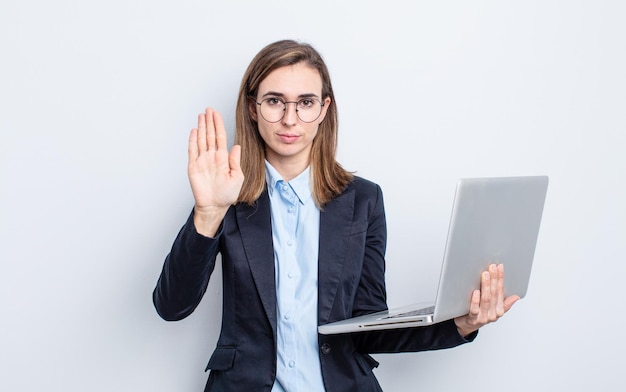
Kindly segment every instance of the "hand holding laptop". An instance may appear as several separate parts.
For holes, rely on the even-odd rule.
[[[467,336],[485,325],[496,321],[506,313],[520,298],[518,295],[512,295],[508,297],[504,298],[504,268],[503,264],[491,264],[486,272],[485,270],[481,276],[481,290],[474,290],[471,297],[470,310],[468,314],[454,319],[456,325],[459,332],[462,336]]]

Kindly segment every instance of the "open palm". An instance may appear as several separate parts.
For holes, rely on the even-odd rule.
[[[237,145],[233,146],[229,154],[223,120],[219,112],[207,107],[205,113],[198,115],[198,127],[193,129],[190,134],[188,151],[189,155],[188,170],[188,175],[195,202],[194,221],[199,232],[216,230],[229,207],[236,202],[244,180],[244,176],[240,166],[241,148]],[[202,230],[203,226],[207,230]]]

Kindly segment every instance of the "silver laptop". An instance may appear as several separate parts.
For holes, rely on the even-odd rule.
[[[457,184],[436,299],[434,303],[418,303],[395,309],[352,318],[319,326],[318,331],[322,334],[344,333],[374,330],[423,326],[448,320],[468,313],[472,291],[480,288],[480,275],[490,263],[503,263],[505,268],[505,296],[516,294],[523,298],[526,294],[548,185],[548,176],[530,176],[526,177],[509,177],[460,179]]]

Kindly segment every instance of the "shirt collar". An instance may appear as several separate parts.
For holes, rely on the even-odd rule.
[[[266,180],[268,187],[268,191],[271,196],[278,183],[283,182],[289,185],[298,198],[301,204],[306,204],[312,197],[310,185],[310,165],[300,174],[289,182],[284,181],[282,177],[274,167],[265,159],[266,175]]]

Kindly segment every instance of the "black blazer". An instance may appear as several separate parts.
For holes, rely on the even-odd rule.
[[[223,287],[223,309],[221,334],[206,369],[211,370],[205,391],[270,391],[276,376],[276,293],[269,197],[265,191],[253,207],[239,203],[229,209],[215,238],[203,237],[196,232],[191,215],[179,233],[167,258],[153,295],[154,304],[160,316],[167,320],[179,320],[192,313],[205,293],[218,253],[222,255]],[[343,193],[325,206],[320,216],[320,239],[318,269],[318,323],[322,324],[386,309],[385,269],[386,227],[382,193],[375,183],[356,177]],[[381,391],[372,371],[379,364],[368,354],[430,350],[452,347],[474,339],[476,333],[465,339],[459,335],[453,321],[426,327],[351,334],[319,335],[320,359],[326,391]]]

